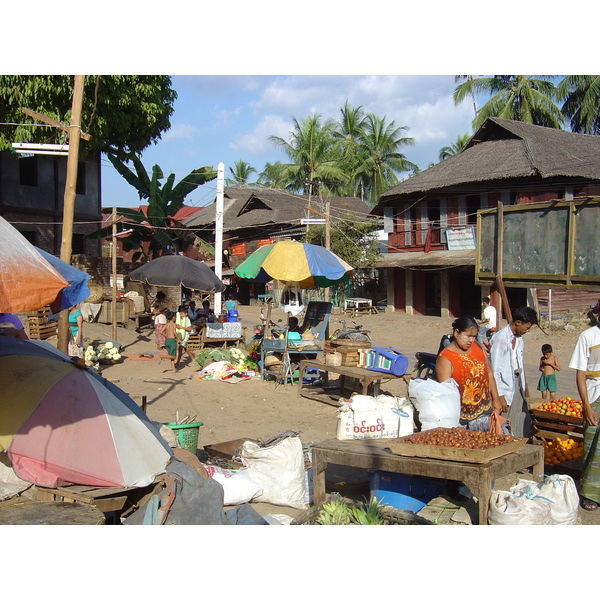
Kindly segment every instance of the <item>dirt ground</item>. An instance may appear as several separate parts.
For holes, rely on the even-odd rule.
[[[117,364],[103,367],[103,375],[126,392],[141,406],[144,395],[147,400],[147,414],[153,421],[167,422],[188,416],[203,423],[200,432],[199,449],[206,445],[245,437],[265,440],[287,430],[298,431],[303,442],[312,442],[336,438],[337,413],[336,407],[297,396],[297,385],[285,386],[255,378],[234,384],[224,382],[193,379],[198,367],[185,357],[178,373],[172,373],[169,361],[159,362],[152,328],[145,328],[139,333],[119,326],[116,340],[122,344],[123,360]],[[409,371],[413,368],[415,351],[436,352],[441,336],[450,331],[451,319],[432,317],[413,317],[398,313],[381,313],[377,315],[355,317],[354,321],[369,329],[375,346],[392,347],[409,358]],[[535,390],[539,376],[538,365],[542,343],[551,343],[562,367],[558,376],[558,396],[571,395],[578,398],[574,372],[567,367],[578,333],[590,325],[583,319],[565,327],[557,323],[550,332],[536,327],[524,337],[526,370],[531,397],[540,395]],[[258,306],[242,306],[238,309],[246,331],[246,339],[250,342],[254,325],[260,322]],[[111,339],[112,326],[85,323],[83,338],[87,341]],[[399,396],[407,396],[407,385],[401,380],[382,382],[382,391]],[[258,511],[295,515],[297,510],[268,506]],[[583,524],[600,523],[595,513],[587,513],[580,509]],[[331,315],[330,331],[339,327],[341,319],[350,318]],[[285,318],[282,310],[274,309],[271,316],[274,321]],[[139,360],[139,354],[157,354],[151,359]]]

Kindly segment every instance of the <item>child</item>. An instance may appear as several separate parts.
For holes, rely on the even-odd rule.
[[[179,364],[181,360],[184,349],[191,361],[191,366],[194,366],[195,357],[188,347],[189,336],[192,329],[192,325],[188,315],[188,310],[183,305],[179,307],[178,312],[175,316],[176,335],[178,346],[177,360],[175,366]]]
[[[167,323],[164,328],[165,340],[164,342],[166,351],[170,359],[173,373],[177,373],[178,372],[175,366],[175,362],[177,357],[177,350],[178,348],[175,318],[176,314],[172,311],[167,311],[165,315],[167,319]]]
[[[165,314],[161,311],[159,303],[155,303],[153,307],[153,316],[155,332],[155,341],[157,349],[160,350],[164,349],[164,344],[165,338],[164,331],[167,321]]]
[[[544,344],[541,349],[542,353],[539,369],[542,373],[538,383],[537,390],[542,392],[542,399],[548,399],[548,391],[550,394],[550,399],[554,401],[557,388],[555,371],[560,371],[560,366],[557,357],[553,353],[552,345]]]

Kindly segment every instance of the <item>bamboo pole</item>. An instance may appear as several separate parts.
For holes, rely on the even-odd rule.
[[[60,259],[69,264],[71,260],[74,211],[79,153],[79,144],[81,137],[81,116],[83,100],[84,80],[84,75],[74,75],[74,84],[71,117],[69,131],[69,150],[67,160],[67,168],[63,210],[63,223]],[[64,310],[59,313],[58,324],[58,339],[57,348],[67,354],[70,336],[68,319],[69,311]]]

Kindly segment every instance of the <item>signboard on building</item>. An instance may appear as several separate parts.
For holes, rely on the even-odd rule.
[[[258,240],[258,247],[261,247],[267,245],[271,245],[275,243],[275,242],[274,238],[268,238],[264,239]]]
[[[600,198],[590,198],[566,202],[548,202],[509,206],[477,212],[477,257],[475,275],[476,284],[489,284],[495,281],[496,276],[501,276],[505,283],[514,287],[528,287],[575,288],[597,290],[600,285],[600,246],[595,242],[600,228]]]
[[[445,231],[448,248],[448,250],[470,250],[475,249],[475,232],[473,226],[467,226],[465,227],[450,228]]]
[[[231,247],[232,256],[235,257],[242,257],[246,256],[246,243],[244,242],[239,242],[241,243],[232,244]]]

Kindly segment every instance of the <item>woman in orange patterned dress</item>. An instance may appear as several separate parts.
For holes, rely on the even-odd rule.
[[[471,317],[462,316],[455,320],[452,324],[453,333],[450,344],[439,353],[436,363],[436,376],[439,383],[451,378],[457,382],[461,399],[460,425],[470,430],[489,431],[490,417],[494,409],[501,410],[501,404],[495,380],[485,352],[476,341],[479,328],[477,322]]]

